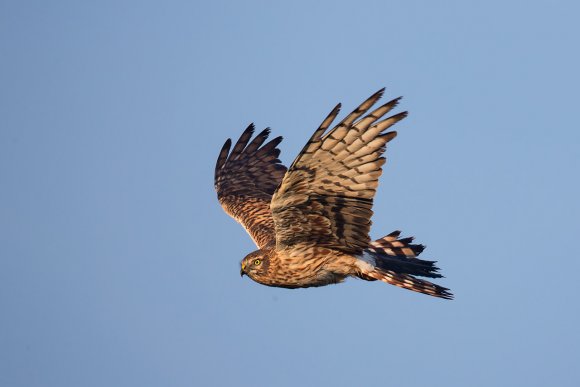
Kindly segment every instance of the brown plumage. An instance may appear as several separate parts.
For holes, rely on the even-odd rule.
[[[389,101],[367,114],[368,110],[382,97],[383,89],[370,97],[332,129],[327,131],[339,112],[340,104],[335,107],[312,136],[288,170],[280,162],[278,145],[283,138],[278,137],[263,145],[269,135],[269,129],[264,130],[251,141],[255,126],[249,125],[230,153],[231,139],[226,141],[218,158],[215,174],[215,186],[222,208],[247,230],[259,249],[245,257],[241,264],[241,273],[264,285],[289,288],[320,286],[342,282],[346,277],[351,276],[371,281],[380,280],[403,288],[438,297],[451,299],[452,295],[448,289],[414,277],[419,276],[435,278],[441,277],[434,262],[416,258],[424,249],[423,245],[412,244],[412,238],[399,239],[399,230],[373,242],[369,238],[373,200],[385,160],[382,156],[388,142],[396,136],[396,131],[384,132],[406,116],[406,111],[383,119],[397,104],[400,98]]]
[[[254,125],[250,124],[240,137],[230,154],[231,140],[226,141],[219,155],[215,172],[215,187],[218,194],[218,200],[226,212],[244,226],[258,247],[262,248],[275,240],[274,225],[270,209],[270,203],[272,195],[284,176],[286,169],[278,158],[280,151],[277,147],[283,137],[278,137],[263,145],[271,131],[267,128],[257,135],[252,142],[248,143],[254,132]]]

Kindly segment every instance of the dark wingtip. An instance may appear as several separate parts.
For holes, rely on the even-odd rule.
[[[386,143],[387,143],[394,139],[397,135],[398,134],[397,131],[392,131],[384,133],[383,133],[378,136],[386,139]]]
[[[254,123],[250,123],[242,133],[236,144],[237,146],[239,142],[240,144],[240,140],[244,139],[246,136],[248,137],[246,141],[245,142],[247,143],[249,139],[253,136],[255,129],[255,125]]]
[[[271,142],[276,144],[277,145],[283,140],[283,136],[279,136],[275,137],[275,138],[271,140]]]
[[[399,103],[403,97],[401,96],[396,98],[395,98],[385,104],[385,105],[389,105],[392,108],[396,107]]]
[[[333,109],[329,115],[338,115],[338,114],[340,111],[342,107],[342,103],[338,103]]]
[[[218,162],[217,166],[221,168],[227,159],[232,143],[232,142],[231,138],[228,138],[225,142],[220,151],[218,158]]]
[[[226,163],[231,146],[232,142],[231,138],[228,138],[225,142],[220,151],[216,164],[214,179],[214,183],[217,183],[218,176],[220,171]]]
[[[223,146],[221,151],[220,152],[227,148],[228,153],[231,146],[232,142],[231,138],[228,138],[225,142]]]
[[[252,137],[254,133],[255,127],[254,123],[250,123],[248,126],[240,136],[235,145],[229,157],[234,160],[242,153],[244,149],[248,144],[249,141]]]
[[[256,157],[262,157],[269,154],[273,151],[277,149],[277,147],[282,140],[282,136],[279,136],[271,140],[260,148],[258,152],[256,153]],[[276,156],[277,158],[280,152],[280,151],[278,148],[278,153]]]

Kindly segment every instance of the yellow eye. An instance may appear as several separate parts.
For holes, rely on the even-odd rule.
[[[255,259],[253,263],[254,263],[255,266],[257,266],[261,264],[261,260],[259,259]]]

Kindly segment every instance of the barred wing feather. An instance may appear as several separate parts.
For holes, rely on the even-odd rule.
[[[369,109],[381,98],[384,88],[369,98],[326,134],[325,133],[340,111],[340,104],[335,107],[314,133],[285,175],[280,185],[273,195],[271,206],[276,232],[276,249],[282,249],[297,245],[309,244],[328,247],[354,254],[361,253],[370,243],[369,233],[371,222],[373,200],[385,160],[382,156],[385,150],[386,143],[396,136],[396,132],[383,132],[388,128],[405,117],[407,112],[401,113],[381,119],[397,105],[399,99],[394,99],[366,114]]]
[[[286,170],[278,158],[280,151],[277,147],[283,137],[276,137],[264,145],[271,130],[265,129],[250,142],[254,131],[254,125],[250,124],[242,134],[231,152],[231,138],[226,141],[219,155],[216,165],[214,181],[218,199],[224,210],[244,227],[259,248],[262,248],[275,241],[274,225],[270,209],[270,202],[273,193],[282,180]]]

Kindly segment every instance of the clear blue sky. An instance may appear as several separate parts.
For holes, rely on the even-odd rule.
[[[575,2],[503,1],[291,2],[1,1],[0,10],[0,385],[13,387],[192,386],[579,386],[580,314],[579,300],[580,132],[578,121],[580,8]],[[373,238],[399,228],[428,246],[423,257],[438,260],[446,278],[439,282],[455,291],[456,301],[439,300],[379,283],[351,280],[342,285],[294,291],[264,287],[239,276],[239,260],[255,247],[243,230],[220,210],[213,188],[213,170],[218,151],[227,137],[237,137],[250,121],[284,136],[282,159],[288,165],[329,110],[340,100],[348,111],[383,85],[388,97],[404,96],[401,108],[410,112],[388,150],[389,160],[376,198]]]

